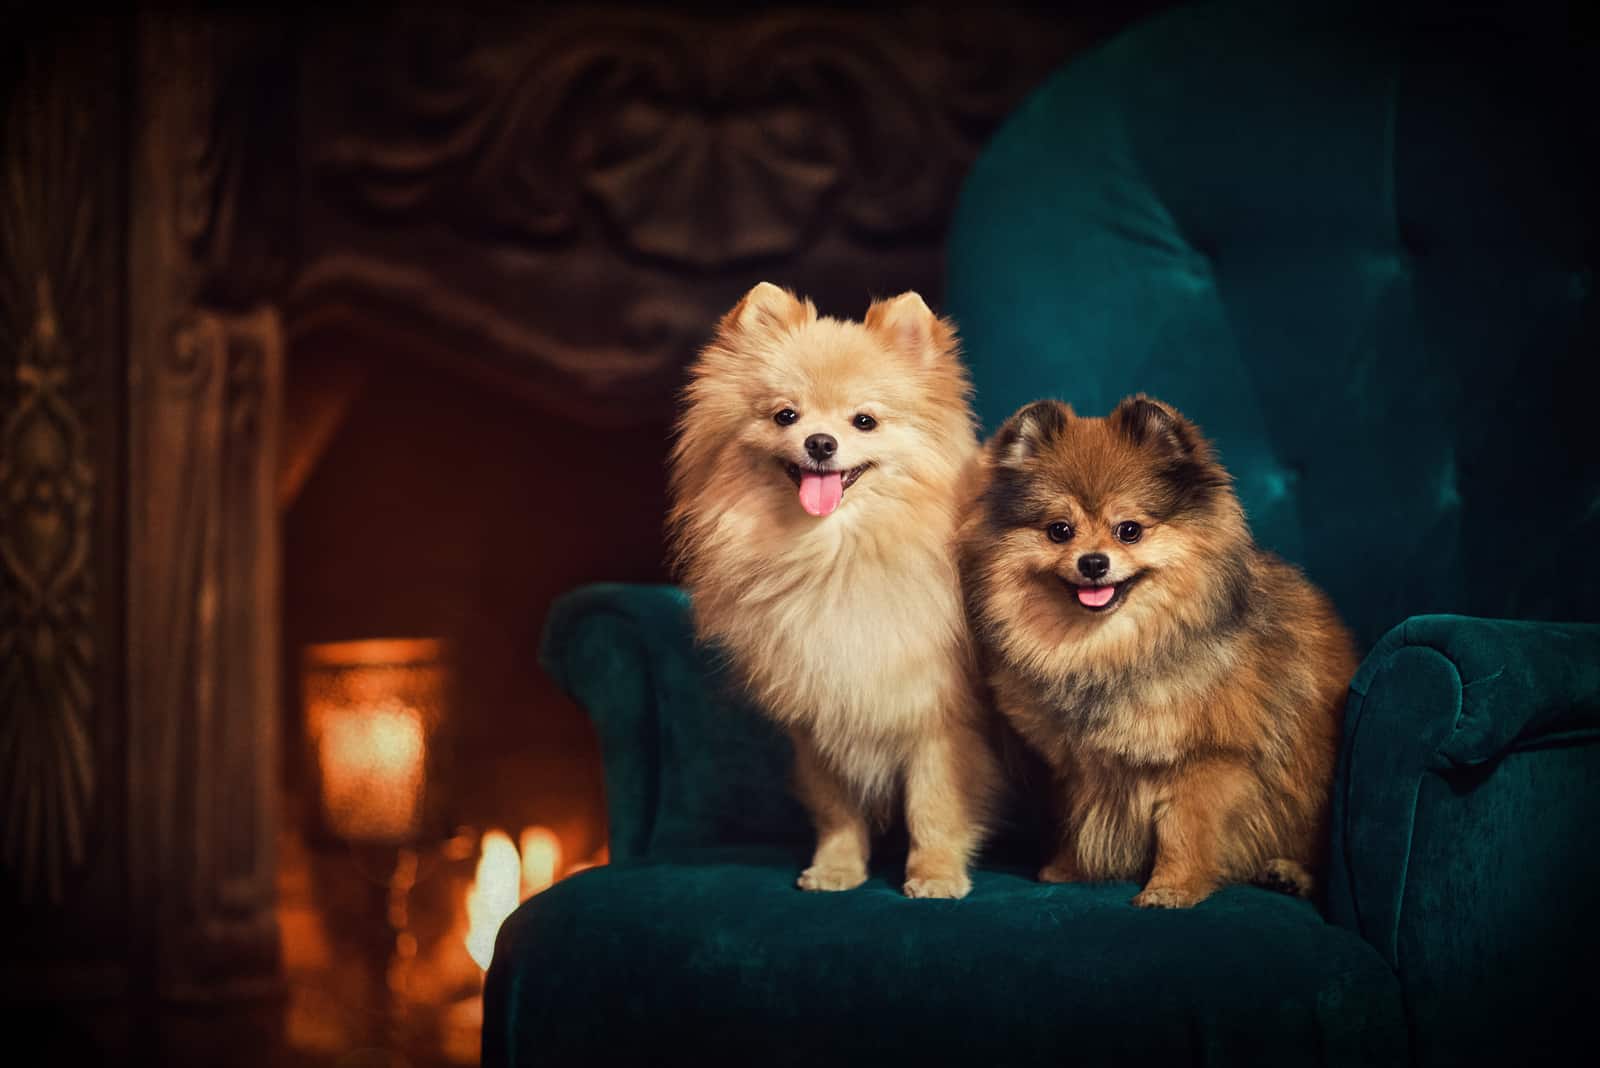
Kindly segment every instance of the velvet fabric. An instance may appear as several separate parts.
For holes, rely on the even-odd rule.
[[[1600,1009],[1600,989],[1590,970],[1600,948],[1600,926],[1593,914],[1600,871],[1591,822],[1600,806],[1600,627],[1430,616],[1414,618],[1393,629],[1371,652],[1353,682],[1335,791],[1328,913],[1333,921],[1359,932],[1398,973],[1404,989],[1419,1064],[1520,1063],[1555,1057]]]
[[[684,847],[804,842],[810,833],[808,820],[789,789],[790,751],[782,734],[738,696],[713,653],[695,642],[687,597],[675,587],[598,584],[567,594],[554,604],[547,619],[540,663],[587,711],[596,728],[603,753],[611,858],[619,862]]]
[[[785,741],[728,687],[715,656],[694,642],[687,598],[675,588],[600,585],[563,597],[551,612],[543,663],[589,711],[602,738],[615,864],[542,894],[507,924],[490,978],[486,1064],[569,1063],[597,1054],[630,1058],[710,1041],[723,1051],[754,1050],[782,1035],[781,1049],[861,1064],[890,1050],[945,1050],[980,1041],[1015,1064],[1067,1047],[1084,1063],[1114,1063],[1131,1039],[1205,1063],[1301,1062],[1368,1063],[1405,1060],[1409,1045],[1423,1064],[1469,1063],[1490,1048],[1514,1061],[1558,1046],[1597,1004],[1580,971],[1600,929],[1586,914],[1599,871],[1582,826],[1600,804],[1600,627],[1419,616],[1394,629],[1371,653],[1354,681],[1337,784],[1327,913],[1250,888],[1232,888],[1181,921],[1149,920],[1126,904],[1134,885],[1045,887],[1032,883],[1014,850],[979,876],[973,906],[904,901],[894,893],[904,856],[891,845],[874,856],[874,880],[859,895],[802,895],[791,883],[804,858],[807,824],[788,792]],[[946,975],[940,954],[981,959],[986,979],[938,988],[893,982],[893,974]],[[1268,977],[1280,996],[1274,1013],[1259,1013],[1261,987],[1225,981],[1233,973]],[[822,1012],[863,1014],[846,1035],[806,1021]],[[1501,1004],[1542,1026],[1507,1028]],[[1151,1003],[1143,990],[1158,974],[1167,1000]],[[880,1010],[897,1022],[865,1025]]]
[[[666,587],[594,586],[562,598],[548,618],[542,663],[593,717],[603,749],[614,865],[574,877],[525,904],[503,928],[486,990],[485,1064],[493,1066],[641,1061],[1076,1063],[1524,1063],[1581,1042],[1600,1001],[1584,970],[1600,946],[1592,817],[1600,802],[1600,569],[1593,565],[1600,478],[1584,380],[1597,350],[1594,125],[1576,99],[1595,62],[1556,42],[1535,15],[1335,3],[1198,5],[1152,18],[1053,75],[977,160],[950,235],[950,295],[989,429],[1023,401],[1054,395],[1093,415],[1141,389],[1179,405],[1217,440],[1259,537],[1325,587],[1371,651],[1353,683],[1335,789],[1326,900],[1315,905],[1234,887],[1190,912],[1146,913],[1129,906],[1132,884],[1040,886],[1027,877],[1038,858],[992,850],[965,902],[907,901],[895,892],[903,851],[880,849],[867,887],[831,896],[794,889],[809,831],[789,792],[786,741],[731,692],[714,654],[694,644],[683,593]]]
[[[899,870],[879,871],[864,887],[843,894],[806,894],[792,885],[804,851],[743,846],[680,851],[583,873],[552,888],[513,915],[501,931],[486,993],[485,1064],[505,1066],[692,1063],[768,1065],[1029,1064],[1400,1065],[1406,1060],[1405,1033],[1394,975],[1370,946],[1350,932],[1326,922],[1311,904],[1255,888],[1231,887],[1191,911],[1148,912],[1128,906],[1133,883],[1050,887],[1015,869],[979,871],[971,896],[961,901],[912,901],[898,892]]]
[[[1600,528],[1600,467],[1587,384],[1600,343],[1596,301],[1596,126],[1586,105],[1600,57],[1580,51],[1525,4],[1452,15],[1450,5],[1275,3],[1196,4],[1150,20],[1063,68],[1015,113],[975,164],[961,197],[950,240],[948,304],[971,360],[978,410],[989,431],[1023,403],[1052,395],[1096,416],[1139,390],[1174,403],[1216,440],[1260,543],[1305,566],[1367,645],[1409,614],[1448,612],[1490,617],[1590,621],[1600,618],[1600,570],[1589,560]],[[1517,553],[1516,568],[1491,568],[1505,551]]]

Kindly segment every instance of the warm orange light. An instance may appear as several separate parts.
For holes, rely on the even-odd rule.
[[[468,952],[481,969],[487,970],[492,958],[495,939],[501,925],[519,903],[520,864],[516,847],[505,832],[493,829],[484,835],[474,881],[468,889],[466,904],[469,928],[466,940]]]
[[[483,835],[475,879],[467,890],[466,909],[468,918],[467,949],[481,969],[487,970],[500,926],[520,902],[548,888],[560,877],[562,850],[559,838],[548,827],[532,826],[524,829],[520,836],[521,853],[504,831],[490,830]]]
[[[602,844],[593,855],[586,859],[574,863],[568,867],[563,877],[569,877],[580,872],[607,865],[609,861],[609,853],[608,844]]]
[[[323,785],[323,799],[330,827],[342,837],[369,840],[399,840],[413,833],[419,820],[422,793],[425,744],[422,722],[417,710],[393,701],[373,706],[330,709],[323,715],[317,756]]]
[[[441,643],[431,640],[373,640],[316,645],[306,648],[303,664],[303,683],[308,727],[314,747],[327,826],[341,837],[362,841],[403,842],[414,838],[421,829],[430,736],[440,716],[443,692]]]
[[[562,847],[559,839],[550,829],[540,826],[533,826],[523,830],[520,839],[522,881],[521,892],[524,899],[540,892],[552,885],[561,871]]]

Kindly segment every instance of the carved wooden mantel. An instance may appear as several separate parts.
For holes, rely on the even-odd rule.
[[[1050,68],[1109,27],[1045,12],[764,8],[722,16],[641,8],[538,6],[524,13],[377,12],[319,21],[160,11],[73,21],[44,12],[0,43],[0,315],[0,903],[21,920],[0,938],[0,994],[194,1000],[270,991],[278,973],[273,897],[278,732],[277,475],[285,352],[331,325],[504,385],[550,413],[600,425],[665,420],[681,370],[719,314],[762,277],[807,291],[828,313],[859,314],[870,297],[912,288],[940,301],[943,237],[964,171],[990,132]]]
[[[752,283],[766,277],[806,291],[828,312],[859,315],[871,297],[915,287],[937,302],[942,288],[942,239],[963,173],[992,128],[1084,35],[1073,23],[1014,11],[922,12],[774,9],[729,18],[647,9],[543,7],[497,18],[414,14],[312,35],[301,70],[299,153],[305,187],[300,263],[287,302],[291,337],[313,329],[328,316],[355,316],[427,339],[449,366],[504,384],[560,416],[602,424],[665,419],[683,367],[713,323]]]

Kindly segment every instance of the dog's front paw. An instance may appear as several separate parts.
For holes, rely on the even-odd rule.
[[[1132,899],[1132,904],[1141,908],[1179,909],[1192,907],[1209,896],[1209,890],[1170,886],[1148,886]]]
[[[797,885],[800,889],[808,891],[843,891],[856,888],[867,880],[867,872],[863,867],[815,864],[803,871],[797,879]]]
[[[1074,866],[1054,860],[1039,870],[1037,874],[1038,881],[1046,883],[1065,883],[1078,881]]]
[[[971,879],[963,872],[949,875],[907,877],[902,890],[908,898],[928,898],[959,899],[965,897],[971,890]]]

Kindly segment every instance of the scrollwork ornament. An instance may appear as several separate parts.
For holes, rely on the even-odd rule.
[[[49,277],[40,275],[35,286],[37,308],[32,329],[16,355],[16,402],[0,427],[0,560],[6,589],[0,619],[0,753],[0,855],[17,880],[24,901],[40,895],[59,901],[69,870],[84,863],[88,817],[96,782],[88,724],[96,651],[93,636],[93,586],[88,563],[94,488],[84,426],[66,393],[73,361],[60,330]]]
[[[542,247],[597,224],[624,251],[666,264],[708,270],[788,255],[836,230],[876,240],[937,229],[980,140],[1055,56],[1046,39],[1027,47],[967,35],[968,51],[1006,59],[971,76],[959,105],[950,102],[941,29],[908,34],[899,18],[840,12],[779,11],[729,21],[638,11],[566,13],[516,27],[487,23],[469,29],[443,15],[389,25],[379,47],[386,61],[368,66],[380,77],[351,94],[354,123],[331,122],[313,141],[313,165],[323,189],[364,214],[446,222],[461,231]]]

